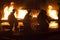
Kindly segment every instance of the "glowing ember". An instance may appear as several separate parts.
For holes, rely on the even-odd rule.
[[[54,29],[54,28],[57,29],[58,27],[58,23],[55,21],[51,21],[49,25],[49,28]]]
[[[57,10],[52,10],[52,6],[48,6],[48,15],[53,19],[58,19],[58,17],[57,14],[58,16]]]
[[[29,12],[26,10],[18,10],[18,18],[20,19],[24,19],[25,15]]]

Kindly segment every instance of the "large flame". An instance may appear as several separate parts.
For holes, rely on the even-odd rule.
[[[14,5],[13,4],[15,3],[12,2],[10,6],[6,6],[4,9],[4,18],[3,16],[2,20],[7,20],[9,15],[12,11],[14,9]],[[14,14],[16,18],[20,19],[24,19],[25,15],[29,12],[26,10],[22,10],[21,8],[16,10],[18,10],[18,13],[15,12],[15,14]],[[17,15],[18,14],[18,17]]]
[[[53,19],[58,19],[58,17],[57,14],[58,16],[57,10],[53,10],[53,7],[49,5],[48,8],[48,15]]]
[[[26,10],[18,10],[18,18],[20,19],[24,19],[25,15],[29,12]]]
[[[58,13],[56,9],[54,8],[52,7],[54,6],[49,5],[48,8],[48,16],[49,16],[53,19],[58,20]],[[58,23],[55,21],[51,21],[49,24],[49,28],[53,29],[57,29],[58,27]]]
[[[49,28],[53,29],[57,29],[58,27],[58,23],[55,21],[51,21],[49,25]]]
[[[10,6],[5,6],[4,9],[4,14],[1,20],[8,20],[8,17],[10,13],[11,13],[14,8],[14,2],[11,2]],[[22,10],[23,7],[20,7],[20,9],[17,8],[18,12],[16,13],[15,11],[15,14],[14,14],[17,19],[18,17],[19,21],[20,19],[24,19],[25,15],[29,12],[26,10]],[[7,22],[2,22],[1,25],[9,25],[9,23]],[[17,24],[20,25],[20,24],[21,23]]]
[[[3,16],[2,20],[7,20],[9,15],[12,11],[14,8],[13,6],[8,7],[7,5],[4,9],[4,18]]]

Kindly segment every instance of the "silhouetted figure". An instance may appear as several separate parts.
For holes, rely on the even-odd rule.
[[[48,25],[49,20],[47,14],[46,16],[46,11],[42,9],[38,16],[38,21],[40,25],[39,27],[40,31],[45,32],[49,31],[48,30],[49,23]]]
[[[31,10],[28,10],[28,12],[25,17],[23,21],[24,27],[24,32],[26,33],[30,33],[32,31],[31,26],[31,15],[30,14]]]
[[[10,31],[12,31],[13,25],[15,27],[15,31],[19,30],[17,29],[18,23],[18,22],[14,15],[15,11],[15,9],[13,9],[13,10],[9,16],[8,15],[8,19],[10,26]]]

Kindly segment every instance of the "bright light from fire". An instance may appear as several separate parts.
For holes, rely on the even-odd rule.
[[[58,19],[57,12],[56,10],[49,10],[49,16],[54,19]]]
[[[1,25],[11,25],[7,22],[2,22]]]
[[[53,29],[57,29],[58,27],[58,23],[55,21],[51,21],[49,25],[49,28]]]
[[[18,18],[23,19],[24,19],[25,15],[29,12],[26,10],[18,10]]]
[[[51,9],[54,8],[50,5],[49,4],[48,9]]]
[[[6,6],[4,9],[4,18],[3,16],[2,20],[7,20],[9,15],[12,11],[14,8],[14,6],[9,6],[11,7]],[[15,14],[14,14],[16,18],[20,19],[24,19],[25,15],[29,12],[26,10],[20,10],[22,9],[18,10],[18,16],[17,16],[15,11]]]
[[[37,18],[37,15],[33,15],[33,19],[34,17]]]
[[[4,9],[4,18],[2,18],[2,20],[5,19],[7,19],[9,14],[10,14],[8,10],[8,6],[7,5]]]
[[[7,5],[4,9],[4,18],[3,16],[2,20],[7,20],[9,15],[12,11],[14,8],[13,6],[8,7]]]
[[[9,12],[13,12],[12,11],[14,8],[15,7],[11,6],[10,5]]]
[[[32,9],[31,14],[33,18],[37,18],[38,14],[39,14],[40,10],[33,10]]]
[[[48,8],[48,15],[53,19],[58,19],[58,17],[57,14],[58,16],[57,10],[53,10],[53,7],[49,5]]]

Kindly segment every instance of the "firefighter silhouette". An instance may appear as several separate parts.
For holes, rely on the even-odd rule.
[[[42,9],[38,16],[38,21],[40,25],[39,27],[40,31],[44,32],[48,31],[48,29],[49,23],[48,25],[49,20],[47,14],[46,16],[46,11],[43,9]]]
[[[18,23],[18,22],[14,15],[15,11],[15,9],[13,9],[11,13],[8,17],[9,25],[10,23],[10,31],[12,31],[13,25],[15,27],[15,31],[19,30],[17,29]]]

